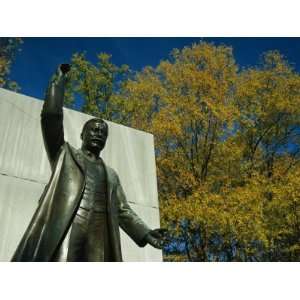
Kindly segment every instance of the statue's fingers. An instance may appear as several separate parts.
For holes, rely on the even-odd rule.
[[[154,231],[155,233],[155,237],[160,238],[165,238],[163,237],[167,234],[168,230],[160,228],[159,229],[155,229]]]
[[[157,243],[157,247],[158,249],[162,249],[164,245],[162,241],[158,241]]]
[[[167,233],[168,231],[169,230],[162,228],[157,229],[158,232],[163,235]]]
[[[161,240],[160,240],[153,238],[152,243],[153,246],[158,249],[162,249],[162,247]]]
[[[151,235],[156,238],[161,238],[162,237],[159,231],[159,229],[154,229],[156,230],[151,231]]]

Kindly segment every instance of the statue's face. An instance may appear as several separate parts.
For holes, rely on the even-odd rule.
[[[82,134],[83,146],[84,147],[92,151],[94,150],[97,151],[101,151],[104,147],[107,139],[108,133],[108,129],[107,124],[103,121],[95,121],[87,124]]]

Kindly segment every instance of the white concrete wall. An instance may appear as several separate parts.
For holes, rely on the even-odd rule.
[[[0,261],[9,261],[29,222],[37,206],[37,202],[44,187],[50,177],[50,167],[44,147],[40,127],[40,114],[43,102],[33,98],[2,89],[0,89],[0,218]],[[102,157],[107,164],[116,170],[119,176],[128,200],[131,206],[144,221],[152,228],[159,228],[159,217],[157,185],[153,135],[110,122],[108,122],[109,128],[109,136]],[[140,249],[123,231],[121,235],[123,257],[124,261],[162,261],[162,252],[149,246]],[[80,134],[82,126],[91,116],[68,109],[64,109],[65,140],[76,148],[81,146]]]

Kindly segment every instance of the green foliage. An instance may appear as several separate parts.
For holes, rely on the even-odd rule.
[[[101,53],[97,55],[97,63],[94,65],[86,59],[84,53],[77,53],[72,56],[71,63],[72,67],[69,76],[69,82],[66,91],[66,105],[70,107],[74,106],[74,97],[79,96],[83,102],[81,109],[83,112],[91,114],[95,116],[110,120],[114,118],[114,112],[117,111],[115,103],[111,99],[112,95],[117,88],[120,80],[128,73],[128,67],[124,65],[125,66],[118,67],[111,62],[111,56],[105,53]]]
[[[20,46],[22,43],[22,39],[20,38],[0,38],[0,87],[6,88],[10,89],[14,91],[18,91],[20,89],[16,82],[10,80],[8,76],[9,76],[10,70],[11,65],[15,57],[16,51],[20,50]]]

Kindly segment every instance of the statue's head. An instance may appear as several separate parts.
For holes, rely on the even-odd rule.
[[[84,124],[81,135],[82,143],[82,148],[88,149],[90,151],[96,153],[101,151],[105,146],[108,135],[108,127],[107,123],[103,120],[98,118],[93,118],[95,119],[91,119]]]

